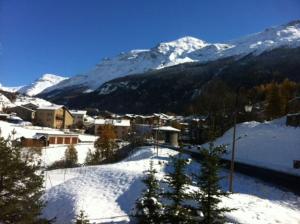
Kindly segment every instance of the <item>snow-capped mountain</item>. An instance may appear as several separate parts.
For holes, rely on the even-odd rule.
[[[51,74],[44,74],[43,76],[32,83],[28,85],[24,86],[17,90],[17,92],[21,93],[28,96],[34,96],[38,94],[47,88],[48,88],[59,83],[64,80],[68,79],[68,78],[55,75]]]
[[[239,39],[230,41],[227,43],[209,43],[193,37],[184,37],[174,41],[159,44],[154,48],[142,50],[133,50],[126,53],[122,53],[117,56],[110,59],[108,58],[103,59],[94,69],[84,74],[75,76],[69,79],[63,81],[46,89],[43,93],[48,93],[52,91],[66,88],[79,87],[84,92],[92,91],[99,87],[103,83],[116,78],[132,74],[141,74],[150,70],[160,69],[179,64],[189,62],[205,62],[227,57],[241,57],[251,53],[257,55],[267,51],[282,47],[287,47],[292,48],[300,46],[300,20],[283,25],[266,29],[262,32],[253,34]]]
[[[10,93],[16,92],[23,87],[25,86],[12,87],[8,87],[2,86],[1,82],[0,84],[0,90],[2,90],[8,92],[12,92]]]

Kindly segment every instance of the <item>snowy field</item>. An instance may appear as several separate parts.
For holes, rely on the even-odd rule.
[[[260,123],[255,121],[238,124],[236,130],[236,161],[257,166],[268,168],[300,176],[300,169],[293,169],[293,160],[300,160],[300,128],[297,128],[285,125],[286,117],[282,117],[282,118],[268,122]],[[223,156],[230,161],[231,155],[233,130],[232,128],[215,141],[215,145],[226,144],[229,153]],[[195,153],[198,149],[189,149]]]
[[[143,188],[141,180],[144,175],[144,171],[148,169],[150,160],[154,160],[154,167],[159,171],[158,175],[161,179],[165,172],[167,162],[170,155],[176,155],[177,152],[162,147],[157,158],[154,149],[150,147],[144,147],[120,163],[105,165],[56,170],[46,172],[46,179],[45,183],[46,191],[44,198],[48,203],[43,212],[44,217],[51,218],[57,217],[57,223],[72,223],[72,219],[83,208],[91,221],[95,223],[128,223],[130,213]],[[236,193],[229,198],[224,198],[222,204],[239,209],[226,214],[233,223],[266,224],[282,223],[293,224],[300,224],[300,197],[288,192],[285,192],[279,189],[257,180],[243,175],[235,174],[234,188]],[[187,169],[191,171],[199,170],[199,164],[192,162]],[[221,183],[225,190],[228,188],[227,178]],[[228,176],[227,171],[223,171],[223,176]]]
[[[56,129],[49,128],[45,127],[31,126],[25,126],[18,124],[14,124],[3,121],[0,121],[1,136],[6,138],[11,134],[14,129],[15,131],[14,139],[18,139],[23,136],[27,138],[32,138],[37,132],[58,134],[62,134],[63,132]],[[43,166],[49,166],[54,162],[64,158],[64,154],[66,149],[69,145],[50,145],[42,148],[42,154],[41,158]],[[89,150],[94,151],[94,142],[97,138],[97,136],[80,134],[78,137],[84,141],[88,141],[90,142],[76,144],[75,147],[77,151],[78,155],[78,163],[82,164],[85,161],[86,155]]]

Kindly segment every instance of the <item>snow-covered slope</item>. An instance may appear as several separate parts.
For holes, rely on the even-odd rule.
[[[0,111],[4,110],[2,109],[8,107],[13,106],[13,105],[9,99],[4,95],[1,93],[0,94]]]
[[[67,79],[66,77],[63,77],[51,74],[45,74],[40,78],[36,80],[36,81],[17,90],[20,93],[30,96],[34,96],[38,94],[47,88],[48,88],[59,83],[60,82]]]
[[[20,89],[24,87],[25,86],[11,87],[7,87],[3,86],[0,82],[0,90],[2,90],[8,92],[16,92]]]
[[[73,223],[72,219],[83,209],[92,223],[131,223],[129,217],[137,199],[144,187],[142,180],[145,174],[144,171],[148,169],[151,159],[154,164],[154,168],[158,171],[157,178],[162,179],[166,169],[166,164],[170,159],[170,155],[176,155],[178,152],[165,148],[160,148],[159,153],[159,157],[156,157],[156,150],[149,146],[142,148],[124,161],[118,163],[105,165],[56,170],[46,172],[46,190],[44,199],[48,202],[43,212],[43,216],[47,218],[52,218],[56,217],[56,223]],[[262,183],[255,179],[238,174],[236,174],[234,179],[235,193],[228,198],[223,198],[222,203],[229,207],[238,209],[226,214],[226,216],[234,223],[252,224],[291,223],[300,223],[300,198],[293,194]],[[195,162],[189,163],[188,170],[194,172],[199,172],[199,164]],[[220,183],[225,190],[228,186],[227,177]],[[228,171],[223,171],[221,176],[228,176]]]
[[[282,118],[268,122],[260,123],[255,121],[242,123],[237,125],[236,134],[237,138],[236,145],[236,161],[244,163],[267,168],[300,176],[300,169],[293,169],[293,160],[300,160],[300,128],[297,128],[285,125],[286,117],[282,117]],[[223,157],[230,160],[231,156],[233,129],[230,129],[221,137],[216,140],[215,145],[226,144],[229,152],[229,153]]]
[[[30,103],[40,106],[49,106],[54,105],[54,104],[46,100],[36,97],[32,97],[28,96],[18,95],[14,103],[12,103],[16,106],[24,105]]]
[[[178,64],[189,62],[203,62],[215,60],[226,57],[235,56],[241,57],[250,53],[257,54],[280,47],[300,47],[300,21],[295,21],[284,25],[267,29],[262,32],[254,34],[226,43],[208,43],[202,40],[192,37],[184,37],[174,41],[159,44],[154,48],[142,50],[133,50],[126,53],[122,53],[117,56],[110,59],[108,58],[103,59],[94,69],[84,74],[78,75],[63,81],[58,84],[46,89],[44,93],[65,88],[70,88],[74,86],[80,86],[86,92],[94,90],[105,82],[115,78],[125,76],[131,74],[136,74],[155,69],[159,69]]]

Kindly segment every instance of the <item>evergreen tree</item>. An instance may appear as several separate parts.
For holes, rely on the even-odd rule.
[[[194,196],[197,201],[199,205],[199,210],[203,213],[203,217],[199,217],[200,223],[209,224],[215,224],[224,223],[224,217],[223,213],[230,211],[233,209],[224,208],[220,208],[219,205],[222,196],[228,196],[228,193],[221,190],[219,183],[221,177],[219,177],[220,163],[220,156],[225,150],[224,146],[214,147],[212,143],[211,143],[208,149],[202,149],[200,152],[202,159],[200,173],[199,175],[196,175],[199,188],[199,191],[195,192]]]
[[[83,210],[81,210],[79,215],[76,216],[76,219],[75,224],[90,224],[89,220],[87,218],[87,214],[86,216]]]
[[[102,155],[100,149],[97,149],[97,147],[93,153],[89,148],[89,150],[86,157],[85,162],[85,164],[90,165],[96,165],[100,164],[103,159],[102,160]]]
[[[180,153],[178,157],[172,157],[173,171],[169,172],[166,176],[166,182],[168,186],[168,190],[163,194],[166,199],[171,203],[165,206],[165,211],[164,218],[167,223],[177,224],[192,223],[192,209],[186,205],[187,200],[191,199],[191,195],[188,192],[188,187],[191,183],[191,179],[186,173],[186,168],[188,160],[184,159]]]
[[[75,167],[77,164],[78,160],[78,156],[77,151],[74,145],[73,146],[72,144],[68,146],[65,152],[65,163],[66,167]]]
[[[138,221],[138,223],[151,224],[161,223],[162,221],[162,206],[159,201],[159,196],[160,192],[159,187],[159,183],[155,176],[157,172],[153,167],[153,161],[151,161],[150,164],[150,169],[149,169],[146,177],[143,181],[146,187],[146,189],[143,194],[142,198],[139,199],[136,203],[136,208],[135,217],[137,217]]]
[[[13,224],[23,224],[46,223],[48,222],[39,218],[41,211],[44,206],[44,202],[40,199],[43,193],[43,172],[40,171],[40,162],[35,161],[31,154],[21,153],[21,149],[17,145],[13,145],[10,140],[0,137],[0,211],[0,223]]]

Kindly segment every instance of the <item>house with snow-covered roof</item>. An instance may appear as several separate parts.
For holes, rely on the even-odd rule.
[[[71,115],[72,114],[74,121],[73,119],[73,124],[77,124],[82,123],[82,125],[86,116],[87,112],[86,110],[70,110]]]
[[[35,123],[40,126],[49,127],[59,129],[64,129],[69,128],[72,126],[74,118],[70,112],[65,106],[61,105],[52,105],[50,106],[44,106],[37,108],[35,118]]]

